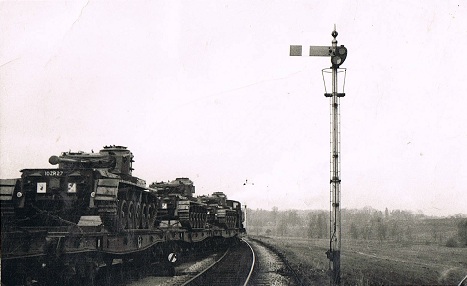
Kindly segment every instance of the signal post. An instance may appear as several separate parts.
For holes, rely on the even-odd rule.
[[[347,49],[342,45],[338,47],[336,38],[338,34],[334,26],[334,30],[331,35],[333,35],[332,46],[310,46],[309,52],[309,56],[320,56],[331,57],[332,66],[328,69],[322,69],[323,80],[328,72],[331,76],[332,91],[328,94],[325,81],[325,97],[330,97],[331,121],[331,138],[330,142],[331,146],[330,171],[330,247],[326,254],[330,261],[329,266],[331,274],[331,285],[339,285],[341,281],[340,268],[341,240],[341,230],[340,185],[341,181],[340,176],[340,121],[339,117],[340,113],[340,98],[345,96],[345,92],[338,92],[338,77],[339,73],[344,73],[344,78],[343,82],[345,86],[345,79],[346,69],[341,69],[340,66],[345,60],[347,55]],[[290,45],[290,56],[302,56],[302,46],[296,45]]]

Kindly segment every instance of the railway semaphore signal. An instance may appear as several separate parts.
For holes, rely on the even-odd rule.
[[[343,64],[347,56],[347,49],[344,45],[338,46],[336,38],[338,34],[335,27],[332,33],[333,38],[331,46],[310,46],[309,51],[309,56],[323,56],[331,58],[331,67],[327,69],[322,69],[323,79],[325,82],[325,96],[330,98],[331,122],[331,138],[330,142],[331,146],[330,171],[330,248],[326,253],[329,260],[330,260],[329,267],[331,271],[331,284],[336,285],[340,285],[340,264],[341,242],[341,219],[340,196],[340,121],[339,117],[340,113],[340,98],[345,96],[343,88],[345,84],[346,69],[339,68]],[[302,46],[298,45],[290,45],[290,56],[302,56]],[[325,75],[331,75],[331,92],[327,92]],[[338,79],[339,75],[344,75],[342,89],[339,93],[338,86]]]

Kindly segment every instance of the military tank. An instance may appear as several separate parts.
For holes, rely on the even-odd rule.
[[[195,187],[189,178],[176,178],[175,180],[167,182],[155,182],[150,185],[150,188],[157,190],[160,204],[157,215],[157,222],[166,226],[175,226],[179,223],[183,227],[189,229],[201,229],[205,228],[207,217],[207,209],[205,204],[199,202],[193,195],[195,192]]]
[[[228,200],[226,195],[222,192],[215,192],[210,196],[202,196],[198,198],[200,202],[207,205],[209,215],[208,216],[208,222],[210,225],[228,229],[233,229],[239,226],[243,222],[242,218],[242,214],[241,205],[238,201]]]
[[[59,156],[50,156],[49,163],[53,165],[58,165],[58,169],[21,169],[21,178],[15,179],[7,179],[0,181],[2,209],[2,220],[6,218],[6,224],[13,224],[23,226],[59,226],[79,223],[81,218],[85,216],[99,216],[105,227],[110,231],[122,231],[126,229],[147,229],[154,228],[157,202],[157,195],[145,188],[146,182],[132,175],[133,154],[125,147],[112,145],[104,147],[99,153],[71,152],[64,152]]]
[[[51,156],[49,162],[58,168],[34,169],[23,169],[19,178],[0,179],[2,274],[1,281],[6,285],[96,285],[96,278],[110,273],[116,259],[131,268],[136,264],[143,274],[150,264],[164,273],[174,273],[174,262],[183,260],[188,251],[211,249],[216,245],[233,243],[245,231],[241,222],[232,227],[243,216],[239,202],[227,200],[223,193],[217,194],[211,206],[193,196],[196,189],[189,178],[180,178],[167,182],[154,183],[148,188],[145,181],[132,175],[133,154],[125,147],[113,145],[104,147],[98,153],[64,152],[57,156]],[[208,224],[208,215],[213,217]]]

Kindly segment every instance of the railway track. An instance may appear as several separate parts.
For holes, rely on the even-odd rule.
[[[241,285],[245,286],[254,285],[302,285],[299,279],[291,268],[279,255],[262,243],[254,240],[244,239],[236,245],[231,247],[224,251],[211,254],[207,256],[198,258],[198,260],[182,264],[176,267],[175,276],[171,277],[159,277],[149,276],[139,280],[125,283],[130,286],[138,286],[161,285],[165,286],[180,285],[186,286],[207,285]]]
[[[283,257],[274,251],[265,244],[255,240],[250,240],[250,244],[256,256],[255,268],[247,285],[302,285],[300,278]]]
[[[231,247],[221,258],[198,274],[183,284],[185,286],[208,285],[247,285],[249,279],[250,279],[254,269],[255,261],[255,253],[249,244],[245,241],[241,241],[238,245]]]
[[[182,285],[192,286],[199,285],[241,285],[245,286],[250,285],[301,285],[300,279],[287,263],[276,253],[265,245],[256,241],[245,239],[235,248],[229,250],[229,252],[210,267]]]

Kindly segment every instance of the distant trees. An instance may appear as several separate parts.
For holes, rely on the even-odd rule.
[[[327,234],[328,230],[328,227],[326,217],[326,213],[322,212],[317,212],[319,213],[309,213],[307,219],[308,220],[307,225],[307,233],[309,238],[325,238]]]
[[[286,213],[285,219],[288,225],[294,226],[301,225],[301,218],[298,214],[297,210],[287,210]]]
[[[385,240],[386,240],[387,236],[387,226],[383,220],[382,218],[378,218],[377,221],[376,226],[378,237],[378,238],[380,241],[381,242]]]
[[[442,243],[444,237],[443,226],[443,221],[441,220],[432,220],[429,222],[431,229],[431,237],[434,243]]]
[[[390,240],[398,242],[415,243],[435,243],[446,246],[447,239],[452,238],[460,245],[467,246],[467,217],[462,215],[445,218],[429,217],[422,214],[414,214],[410,212],[401,210],[388,210],[387,208],[383,211],[376,210],[370,207],[366,207],[362,209],[342,209],[342,239],[378,240],[382,242]],[[247,231],[251,234],[279,236],[290,236],[323,239],[329,237],[329,211],[279,210],[276,206],[269,210],[248,210]]]
[[[359,232],[357,227],[354,222],[352,222],[350,228],[350,234],[353,239],[358,239],[359,237]]]
[[[400,222],[396,220],[390,220],[388,223],[388,227],[389,237],[394,240],[399,242],[400,241],[403,239],[403,234],[401,226],[400,227]]]
[[[452,235],[446,242],[446,246],[451,247],[455,247],[459,246],[463,247],[467,247],[467,218],[457,217],[457,235]]]
[[[313,238],[314,232],[313,228],[314,226],[314,221],[312,219],[312,215],[310,214],[308,214],[307,221],[307,226],[306,230],[307,232],[307,237],[309,238]]]
[[[326,235],[327,231],[327,227],[326,218],[324,213],[320,213],[314,216],[316,217],[315,222],[316,220],[315,226],[315,230],[317,238],[324,238]]]
[[[410,226],[406,226],[405,233],[406,238],[408,241],[412,241],[413,239],[413,231],[411,227]]]
[[[342,238],[346,238],[368,240],[378,240],[382,242],[390,240],[398,242],[413,243],[435,243],[440,245],[444,245],[449,237],[454,236],[459,243],[459,245],[467,243],[467,218],[464,214],[445,218],[431,217],[418,213],[412,213],[408,211],[400,210],[390,210],[386,208],[382,211],[376,210],[370,207],[365,208],[356,210],[357,209],[350,210],[346,209],[342,210],[342,216],[343,220],[342,227],[343,231]]]
[[[361,238],[368,240],[372,238],[372,229],[371,225],[367,224],[365,224],[361,229]]]
[[[458,223],[458,236],[460,241],[463,246],[467,246],[467,219],[460,219]]]
[[[278,212],[279,211],[277,206],[273,206],[271,216],[272,214],[272,223],[275,228],[277,226]]]
[[[277,226],[277,234],[280,236],[287,236],[288,234],[288,226],[285,218],[281,218]]]

